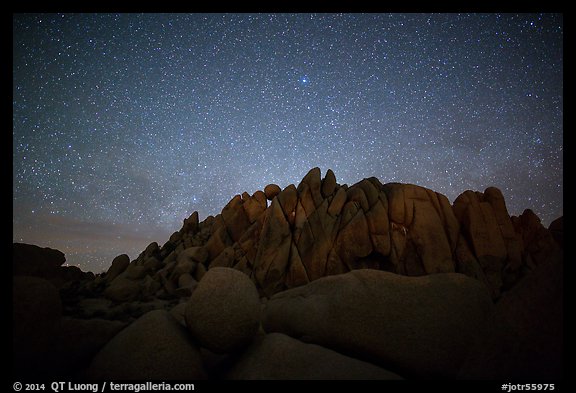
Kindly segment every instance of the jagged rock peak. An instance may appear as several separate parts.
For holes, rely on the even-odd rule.
[[[182,251],[190,247],[202,247],[208,256],[201,264],[206,270],[216,266],[234,268],[247,274],[254,282],[261,293],[268,296],[285,289],[303,285],[322,277],[364,268],[383,270],[409,276],[418,276],[437,273],[460,272],[483,282],[496,298],[543,259],[542,249],[550,250],[560,247],[547,230],[527,212],[519,218],[509,217],[502,191],[490,186],[483,192],[466,190],[451,204],[446,196],[421,186],[399,183],[382,183],[375,177],[366,178],[351,186],[338,184],[334,172],[328,168],[323,179],[321,169],[315,166],[306,174],[297,186],[291,184],[283,189],[270,183],[261,191],[234,196],[219,214],[199,223],[196,211],[160,251],[173,264]],[[170,293],[179,285],[176,277],[171,284],[163,288]],[[542,241],[536,246],[528,244],[527,240],[535,236]],[[163,269],[173,270],[172,264]]]

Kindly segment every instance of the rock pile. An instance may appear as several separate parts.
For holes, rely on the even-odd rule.
[[[416,185],[395,183],[382,184],[377,178],[367,178],[351,186],[339,185],[330,169],[322,180],[319,168],[312,169],[297,186],[268,185],[261,191],[234,196],[219,214],[201,221],[195,211],[162,246],[153,241],[135,260],[119,254],[106,273],[96,275],[62,267],[64,256],[58,251],[14,243],[14,346],[17,371],[95,379],[198,379],[207,378],[252,379],[377,379],[494,378],[530,375],[556,379],[561,373],[562,321],[562,219],[545,229],[531,209],[516,217],[509,216],[502,193],[492,186],[483,192],[464,191],[451,205],[446,196]],[[71,330],[97,333],[79,337],[75,346],[65,341]],[[33,357],[33,370],[23,367]],[[546,359],[546,366],[539,367],[539,359]],[[42,329],[28,329],[33,324]]]
[[[452,272],[459,272],[479,280],[489,288],[494,299],[542,261],[551,251],[556,253],[560,246],[529,209],[519,217],[509,217],[502,192],[492,186],[483,193],[467,191],[460,195],[452,206],[444,195],[416,185],[394,183],[382,184],[375,178],[365,179],[350,187],[338,184],[333,172],[328,170],[323,180],[319,168],[314,168],[306,175],[298,186],[290,185],[283,189],[271,184],[251,195],[245,193],[234,197],[218,215],[198,224],[198,213],[193,214],[161,249],[174,254],[165,265],[169,270],[180,252],[191,247],[201,247],[206,253],[194,260],[207,269],[214,267],[232,267],[245,273],[252,278],[261,294],[268,297],[283,290],[303,285],[322,277],[364,268],[383,270],[410,276]],[[169,294],[179,285],[173,276],[172,285],[163,285]]]

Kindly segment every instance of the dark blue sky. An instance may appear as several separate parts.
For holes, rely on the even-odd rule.
[[[444,194],[452,201],[466,189],[482,191],[490,185],[502,189],[510,214],[519,215],[526,207],[534,210],[546,225],[563,213],[563,18],[557,14],[145,14],[16,14],[13,18],[13,240],[57,248],[66,253],[68,262],[98,273],[107,268],[116,254],[127,253],[134,259],[151,240],[163,244],[191,213],[197,209],[201,219],[218,213],[235,194],[263,189],[266,184],[297,184],[310,168],[333,169],[340,184],[351,184],[373,175],[386,182],[414,183]]]

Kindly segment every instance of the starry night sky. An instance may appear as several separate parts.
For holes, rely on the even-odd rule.
[[[563,212],[563,19],[559,14],[102,14],[14,14],[13,23],[13,240],[62,250],[69,263],[97,273],[107,269],[115,255],[126,252],[133,259],[153,240],[162,245],[193,211],[198,211],[201,219],[217,214],[234,195],[263,189],[266,184],[297,185],[310,168],[333,169],[340,184],[352,184],[372,175],[384,182],[414,183],[444,194],[452,201],[462,192],[496,186],[503,191],[510,215],[520,215],[525,208],[532,208],[546,226]]]

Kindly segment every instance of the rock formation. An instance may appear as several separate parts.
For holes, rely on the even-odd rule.
[[[518,217],[509,216],[502,193],[494,187],[479,191],[465,191],[451,204],[445,196],[415,184],[383,183],[372,176],[351,186],[338,184],[334,173],[329,169],[322,179],[320,168],[311,169],[297,186],[267,185],[263,190],[234,196],[218,215],[201,220],[195,211],[162,246],[153,241],[134,261],[124,254],[115,258],[107,272],[97,275],[62,266],[66,258],[59,251],[14,243],[14,360],[21,375],[26,375],[22,365],[32,357],[37,360],[31,370],[38,375],[49,375],[58,364],[58,375],[114,379],[147,377],[140,370],[149,369],[157,378],[338,378],[335,370],[342,370],[341,378],[425,379],[446,378],[497,378],[529,375],[555,378],[561,375],[562,366],[559,356],[562,340],[561,283],[563,256],[563,226],[561,217],[546,228],[530,209]],[[81,340],[77,346],[63,345],[63,336],[73,326],[99,332],[95,338]],[[285,374],[274,371],[275,356],[283,357],[290,366]],[[316,365],[308,357],[334,362],[334,370]],[[181,368],[164,367],[176,356],[187,361]],[[492,360],[496,359],[508,375],[500,373]],[[42,326],[42,330],[26,328],[32,323]],[[546,364],[539,368],[539,359],[546,359]],[[128,361],[140,366],[123,365]]]
[[[464,191],[452,205],[444,195],[416,185],[395,183],[384,184],[372,177],[351,186],[337,184],[333,171],[328,170],[323,180],[319,168],[313,168],[302,180],[298,186],[290,185],[281,190],[277,185],[269,184],[263,191],[235,196],[218,215],[198,223],[198,213],[194,213],[160,250],[162,268],[149,275],[163,284],[162,289],[170,295],[179,287],[177,274],[193,272],[199,265],[205,270],[215,267],[232,267],[245,273],[253,280],[261,294],[268,297],[283,290],[303,285],[322,277],[363,268],[371,268],[411,276],[451,272],[459,272],[479,280],[489,288],[494,299],[532,269],[552,250],[560,247],[551,234],[529,210],[519,217],[509,217],[502,192],[492,186],[482,192]],[[205,251],[182,268],[174,269],[181,253],[192,248],[194,253]],[[131,264],[143,264],[144,255]]]

